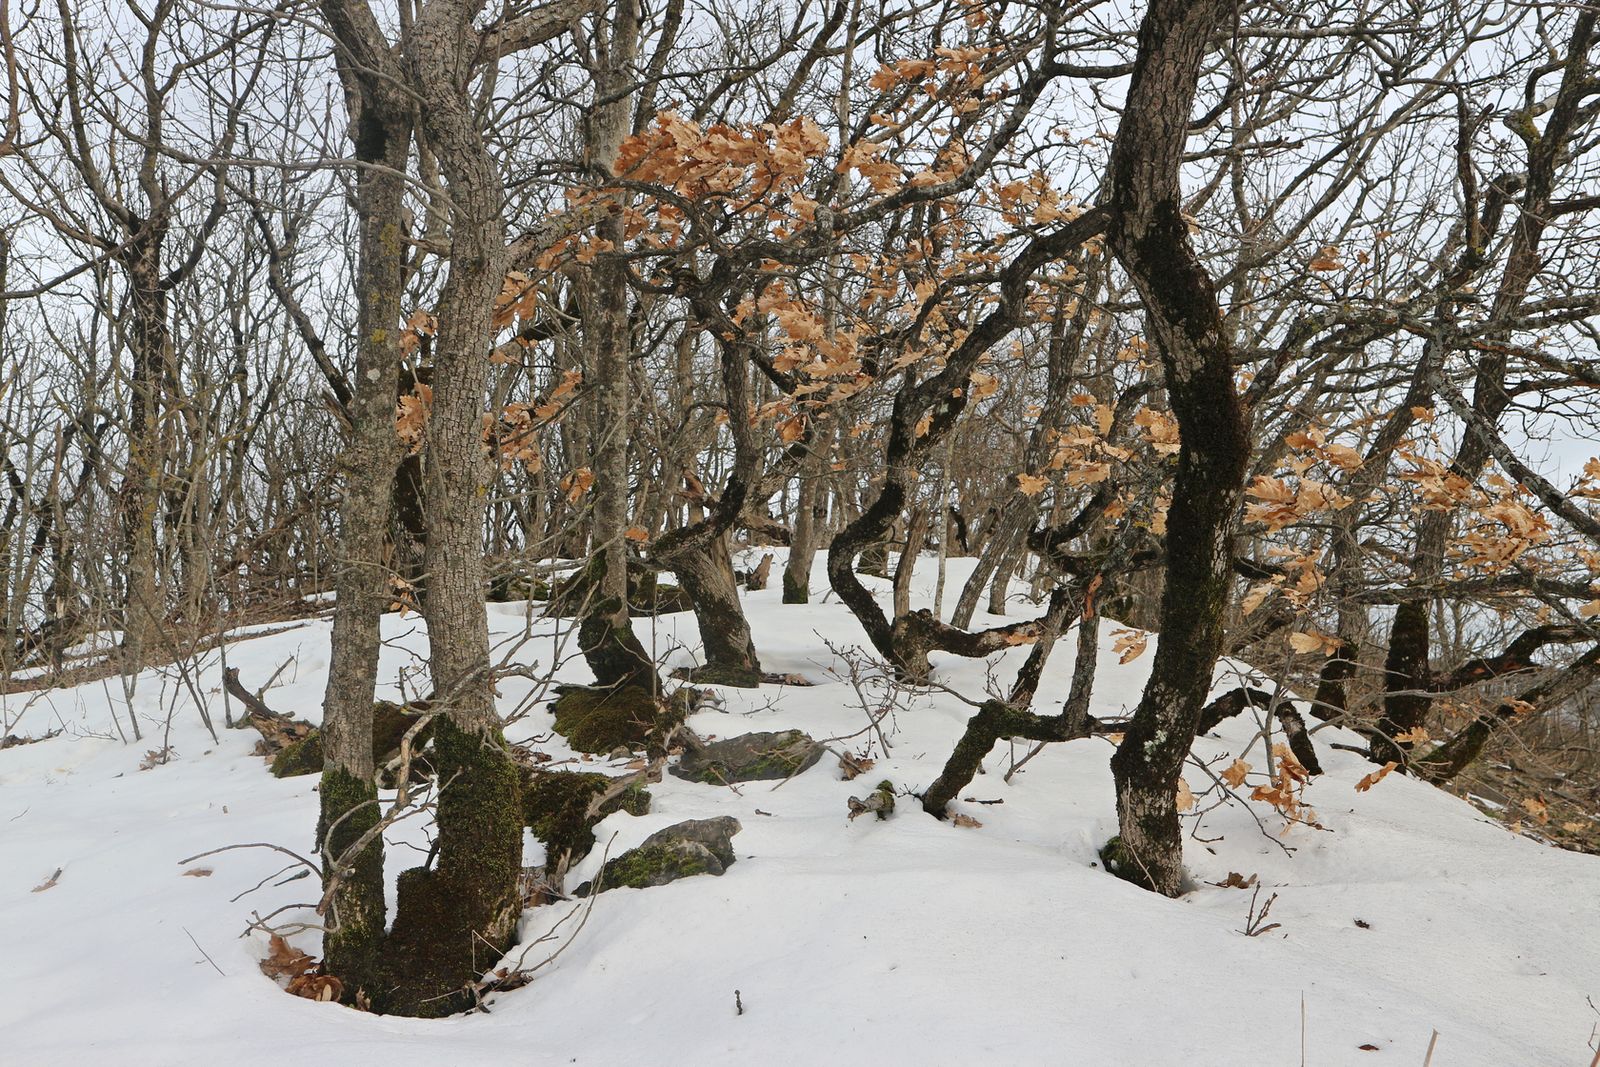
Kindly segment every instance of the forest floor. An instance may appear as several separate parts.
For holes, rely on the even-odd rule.
[[[693,714],[689,725],[706,738],[795,727],[876,764],[849,782],[832,756],[787,782],[715,787],[664,776],[648,815],[613,814],[598,829],[612,856],[681,819],[734,815],[742,825],[729,872],[647,889],[620,889],[527,911],[521,930],[535,961],[564,950],[524,988],[495,995],[488,1012],[433,1022],[374,1016],[289,996],[259,969],[267,938],[244,930],[254,914],[298,922],[318,888],[269,848],[232,849],[182,867],[179,860],[228,845],[267,843],[309,853],[317,815],[316,776],[276,780],[253,750],[254,731],[222,729],[221,656],[213,649],[185,681],[173,667],[141,675],[133,702],[145,739],[124,745],[112,720],[129,710],[117,679],[3,698],[30,705],[17,732],[60,736],[0,751],[0,1064],[11,1065],[364,1064],[764,1064],[1423,1065],[1433,1040],[1432,1067],[1586,1067],[1600,1046],[1600,859],[1529,841],[1450,794],[1395,774],[1358,792],[1373,765],[1328,743],[1358,740],[1331,728],[1315,735],[1325,773],[1304,789],[1321,829],[1292,825],[1247,793],[1267,780],[1258,723],[1247,713],[1197,741],[1193,754],[1218,773],[1240,757],[1256,768],[1232,797],[1195,766],[1185,776],[1200,800],[1187,820],[1186,856],[1197,887],[1178,901],[1149,895],[1103,872],[1096,852],[1117,827],[1105,738],[1052,745],[1003,782],[1014,751],[1002,742],[954,808],[968,825],[933,820],[907,795],[890,819],[848,819],[847,802],[883,780],[918,791],[936,776],[972,709],[949,691],[906,694],[875,731],[848,673],[862,632],[826,589],[819,566],[813,605],[782,606],[777,586],[745,598],[764,669],[815,683],[721,691],[726,704]],[[277,711],[317,720],[327,671],[329,623],[317,620],[226,645],[226,662]],[[550,665],[561,653],[556,624],[521,604],[490,605],[492,634],[521,661]],[[381,697],[417,695],[427,636],[416,616],[386,616]],[[1120,665],[1107,625],[1093,712],[1113,718],[1136,703],[1151,654]],[[981,661],[937,658],[937,681],[974,700],[1016,670],[1026,648]],[[561,763],[621,773],[626,760],[579,760],[557,734],[541,700],[507,733]],[[692,615],[637,620],[639,636],[672,667],[695,661]],[[423,858],[426,828],[402,822],[389,837],[389,876]],[[1071,677],[1072,640],[1051,656],[1040,698],[1059,702]],[[516,677],[500,683],[504,711],[522,704],[534,683]],[[933,566],[918,569],[916,605],[931,602]],[[214,743],[199,719],[195,696],[207,702],[222,739]],[[567,880],[573,886],[599,868],[600,847]],[[1236,686],[1247,667],[1226,663],[1217,686]],[[559,668],[562,680],[585,681],[581,658]],[[299,933],[292,944],[319,955],[318,935]],[[965,576],[964,560],[952,562],[949,601]]]

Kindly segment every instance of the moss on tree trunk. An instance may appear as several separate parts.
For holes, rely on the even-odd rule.
[[[518,889],[524,819],[520,774],[497,731],[486,734],[463,730],[450,720],[438,722],[433,745],[442,788],[437,811],[437,865],[412,869],[400,875],[397,914],[385,955],[387,987],[374,1005],[387,1013],[436,1018],[459,1011],[474,1003],[468,987],[498,961],[510,944],[522,903]]]
[[[339,889],[332,898],[324,941],[324,970],[340,979],[347,1001],[371,1000],[379,988],[386,920],[383,843],[375,838],[343,868]],[[335,874],[335,866],[348,849],[381,819],[376,786],[338,767],[323,772],[320,784],[321,815],[316,836],[322,852],[325,882]]]

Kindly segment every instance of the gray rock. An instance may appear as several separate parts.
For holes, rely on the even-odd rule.
[[[606,862],[599,879],[601,891],[617,888],[643,888],[665,884],[687,877],[703,874],[720,876],[736,860],[730,838],[741,829],[739,822],[730,816],[704,820],[692,820],[670,826],[650,836],[638,847]],[[585,897],[594,892],[594,882],[586,882],[576,889],[574,896]]]
[[[708,819],[684,821],[665,828],[649,836],[640,846],[665,845],[680,841],[697,843],[708,849],[718,860],[724,869],[734,863],[736,859],[731,841],[732,836],[740,832],[742,827],[738,819],[729,816]]]
[[[798,729],[778,732],[756,732],[706,744],[697,751],[688,751],[670,771],[679,778],[716,785],[761,780],[786,779],[816,764],[826,749]]]

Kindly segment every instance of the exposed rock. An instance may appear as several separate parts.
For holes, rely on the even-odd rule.
[[[724,868],[732,865],[736,858],[731,841],[732,836],[740,832],[743,827],[735,817],[723,816],[708,819],[684,821],[665,828],[653,834],[644,841],[641,847],[666,844],[678,841],[691,841],[704,846],[714,854]]]
[[[670,773],[687,780],[719,785],[747,781],[785,779],[804,771],[816,763],[826,749],[798,729],[778,732],[756,732],[706,744],[685,754]]]
[[[692,820],[670,826],[651,835],[638,847],[607,861],[599,877],[600,891],[618,888],[643,888],[660,885],[699,874],[720,875],[736,860],[730,838],[741,830],[739,822],[730,816],[705,820]],[[594,882],[587,882],[576,889],[575,896],[584,897],[594,891]]]

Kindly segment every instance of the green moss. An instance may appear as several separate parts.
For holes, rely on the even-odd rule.
[[[526,824],[545,845],[551,861],[568,852],[570,862],[575,863],[591,851],[595,842],[593,825],[616,810],[638,816],[649,812],[651,800],[648,791],[636,785],[608,801],[591,817],[587,809],[595,797],[611,787],[615,779],[601,773],[523,770],[522,807]]]
[[[786,780],[802,769],[807,754],[805,750],[795,746],[797,750],[792,752],[781,749],[771,751],[739,769],[736,781]],[[714,763],[687,780],[713,785],[725,785],[730,779],[730,772],[725,766]]]
[[[783,574],[782,581],[782,602],[786,604],[804,604],[809,602],[809,589],[808,584],[805,580],[796,578],[786,569]]]
[[[323,769],[324,755],[319,731],[313,730],[306,737],[287,746],[275,756],[270,766],[271,773],[276,777],[282,778],[321,773]]]
[[[524,819],[521,797],[521,775],[497,731],[465,731],[449,719],[437,720],[434,739],[435,760],[442,786],[436,817],[437,866],[406,871],[399,878],[397,912],[385,955],[386,989],[373,1003],[383,1012],[422,1017],[444,1016],[468,1007],[472,999],[465,990],[509,945],[522,904],[518,889]]]
[[[382,841],[376,838],[358,855],[333,897],[332,919],[324,938],[325,972],[340,978],[346,1002],[369,998],[378,986],[382,947],[386,924]],[[317,837],[323,856],[325,886],[333,875],[333,862],[381,819],[375,786],[339,768],[323,772],[320,788],[321,809]]]
[[[1127,845],[1120,834],[1109,839],[1098,853],[1103,866],[1109,873],[1146,889],[1151,887],[1148,875],[1132,850]]]
[[[644,888],[699,874],[722,874],[721,865],[706,847],[692,843],[642,845],[606,863],[600,883],[601,889],[630,888]]]
[[[720,665],[704,665],[688,672],[689,679],[697,683],[742,688],[758,688],[761,682],[761,672],[757,669]]]
[[[564,735],[572,747],[580,751],[599,754],[609,753],[620,746],[632,749],[646,746],[672,717],[672,713],[647,690],[639,686],[620,685],[610,688],[586,687],[566,687],[551,707],[558,732]]]

